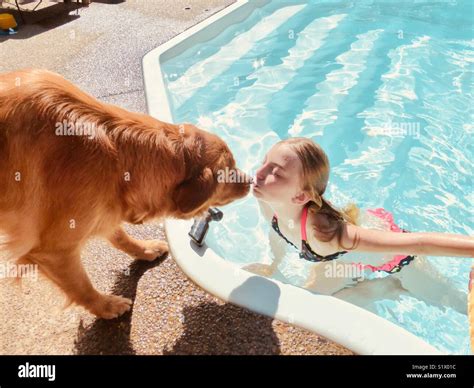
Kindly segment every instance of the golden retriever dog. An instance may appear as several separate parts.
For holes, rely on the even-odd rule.
[[[80,250],[91,236],[103,236],[115,246],[135,258],[150,261],[167,253],[167,242],[158,240],[140,241],[127,235],[120,225],[124,221],[136,224],[155,218],[173,218],[188,219],[204,213],[209,207],[224,205],[245,196],[249,192],[250,180],[236,166],[232,153],[220,138],[189,124],[176,125],[163,122],[146,115],[127,111],[116,106],[100,102],[55,73],[42,70],[23,70],[0,75],[0,239],[0,247],[19,263],[36,264],[40,270],[66,293],[70,301],[83,306],[98,317],[109,319],[117,317],[130,309],[132,301],[120,296],[102,294],[93,287],[81,263]],[[229,182],[218,179],[219,172],[224,170],[240,174],[245,179]]]

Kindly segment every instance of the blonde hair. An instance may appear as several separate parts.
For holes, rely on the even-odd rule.
[[[328,221],[328,225],[313,225],[313,229],[318,235],[318,239],[325,242],[331,241],[336,236],[338,243],[342,248],[341,242],[344,223],[349,223],[357,225],[359,216],[359,208],[353,203],[348,204],[345,208],[339,210],[323,197],[328,183],[330,167],[329,161],[327,155],[321,147],[310,139],[302,137],[292,137],[279,142],[276,144],[286,144],[296,153],[303,166],[302,179],[302,189],[310,195],[309,211],[313,214],[324,214]],[[344,249],[354,249],[357,245],[358,241],[357,235],[352,246]]]

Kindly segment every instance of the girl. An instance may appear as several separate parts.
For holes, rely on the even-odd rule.
[[[297,137],[280,141],[270,149],[256,174],[253,185],[253,194],[257,198],[264,217],[271,221],[270,244],[275,260],[271,265],[253,264],[244,269],[269,277],[275,272],[285,253],[285,245],[291,245],[300,251],[300,258],[316,263],[313,267],[305,287],[319,293],[332,294],[346,287],[355,285],[364,276],[328,276],[328,266],[336,263],[340,266],[356,268],[360,270],[381,271],[391,274],[399,279],[402,286],[413,294],[434,304],[446,304],[466,314],[466,296],[455,289],[425,258],[419,255],[474,257],[474,237],[442,233],[410,233],[399,228],[394,222],[391,214],[383,209],[369,210],[363,215],[354,204],[340,211],[324,198],[329,176],[329,163],[326,153],[310,139]],[[361,218],[378,223],[377,229],[360,227]],[[363,263],[354,262],[354,252],[364,252]],[[349,271],[339,271],[335,273],[352,273]]]

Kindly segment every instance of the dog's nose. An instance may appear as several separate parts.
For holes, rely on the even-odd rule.
[[[241,171],[240,170],[241,176],[240,174],[241,179],[239,180],[241,189],[241,191],[245,196],[250,191],[250,187],[252,183],[252,177],[248,175]]]
[[[244,184],[246,191],[246,192],[250,191],[250,188],[253,183],[253,178],[250,176],[246,176],[246,179]]]
[[[242,183],[246,185],[250,185],[252,182],[253,178],[249,175],[247,174],[243,171],[239,169],[237,170],[238,178],[239,176],[238,182]]]

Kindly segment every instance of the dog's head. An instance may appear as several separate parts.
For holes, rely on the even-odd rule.
[[[183,153],[185,177],[177,186],[173,195],[173,199],[176,206],[176,218],[191,218],[203,213],[211,206],[222,206],[247,195],[249,191],[251,181],[249,177],[236,167],[235,161],[232,153],[224,141],[215,135],[201,130],[193,126],[187,125],[187,134],[183,141]]]

